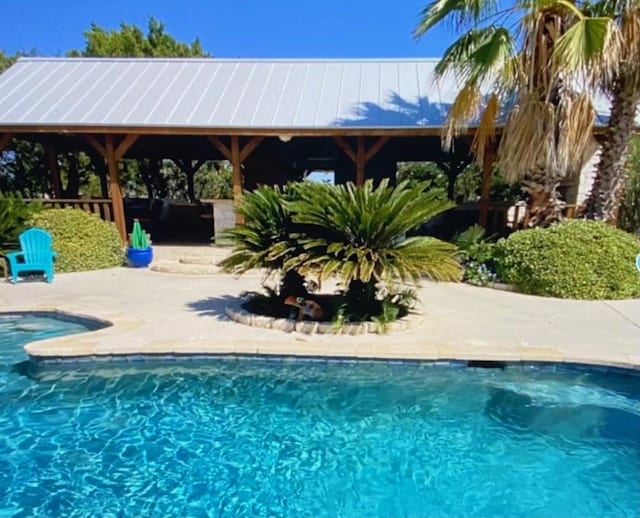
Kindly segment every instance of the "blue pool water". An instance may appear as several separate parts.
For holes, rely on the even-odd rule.
[[[15,321],[0,317],[0,516],[366,516],[507,517],[637,517],[640,507],[640,377],[614,373],[510,367],[504,370],[439,368],[424,364],[345,363],[233,360],[175,363],[127,362],[44,367],[26,363],[21,344],[38,336],[79,331],[73,324],[29,316]]]

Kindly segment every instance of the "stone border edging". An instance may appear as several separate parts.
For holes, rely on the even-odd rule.
[[[241,307],[235,307],[227,306],[224,311],[228,318],[237,323],[259,328],[278,330],[290,333],[294,331],[310,334],[360,335],[372,333],[378,334],[378,328],[376,322],[347,323],[339,327],[331,322],[296,321],[289,319],[270,317],[249,312]],[[407,316],[386,325],[386,333],[409,330],[415,318],[415,314],[410,313]]]

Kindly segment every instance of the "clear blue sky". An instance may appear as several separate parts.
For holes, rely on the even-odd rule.
[[[420,0],[315,0],[38,0],[3,0],[0,21],[0,48],[11,55],[14,51],[35,49],[41,55],[64,55],[68,50],[84,46],[82,34],[93,21],[104,27],[115,28],[121,20],[146,27],[148,16],[152,15],[165,22],[168,32],[181,41],[190,41],[199,36],[206,50],[219,57],[439,57],[453,37],[444,31],[436,32],[419,42],[412,40],[411,33],[421,7],[427,2]]]

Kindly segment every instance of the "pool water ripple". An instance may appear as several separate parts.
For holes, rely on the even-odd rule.
[[[28,366],[17,370],[9,361],[0,372],[0,516],[308,516],[569,517],[636,516],[640,500],[640,416],[634,411],[640,403],[639,377],[584,371],[452,369],[415,365],[268,362],[211,360],[207,362],[85,364],[76,366]],[[19,354],[10,361],[23,361]]]

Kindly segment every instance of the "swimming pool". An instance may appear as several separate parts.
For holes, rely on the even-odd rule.
[[[636,516],[640,499],[640,377],[618,373],[512,367],[501,369],[440,368],[429,364],[349,363],[300,361],[217,360],[182,362],[126,362],[49,366],[22,363],[21,345],[32,332],[48,334],[41,330],[14,332],[0,346],[20,351],[0,367],[0,516],[9,516],[377,516],[510,516],[543,517]],[[49,322],[59,332],[58,321]]]

